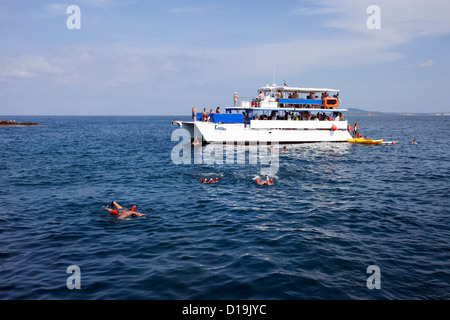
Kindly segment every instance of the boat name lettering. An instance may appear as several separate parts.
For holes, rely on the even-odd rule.
[[[226,128],[224,127],[219,126],[215,125],[215,130],[222,130],[226,131]]]

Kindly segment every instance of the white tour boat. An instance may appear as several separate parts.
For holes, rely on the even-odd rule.
[[[174,121],[173,123],[189,131],[192,141],[197,141],[201,143],[243,143],[247,144],[264,142],[265,143],[278,143],[282,144],[316,142],[345,142],[352,137],[348,130],[348,124],[343,115],[348,109],[340,109],[339,90],[323,88],[305,88],[270,85],[258,89],[259,96],[255,98],[239,98],[233,107],[225,107],[225,113],[212,113],[204,117],[199,109],[191,121]]]

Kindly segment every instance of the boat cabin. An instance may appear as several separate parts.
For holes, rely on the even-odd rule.
[[[305,88],[270,85],[257,89],[259,94],[256,98],[239,98],[236,107],[226,107],[226,114],[210,114],[208,121],[216,123],[241,123],[250,124],[250,120],[287,120],[310,121],[343,121],[342,113],[347,109],[338,109],[340,102],[338,97],[340,90],[324,88]],[[201,114],[197,114],[197,121],[202,121]]]
[[[324,88],[305,88],[281,86],[274,85],[270,86],[266,86],[258,89],[259,95],[255,98],[249,101],[248,99],[241,99],[240,103],[240,107],[278,108],[322,108],[327,109],[339,107],[339,90]]]

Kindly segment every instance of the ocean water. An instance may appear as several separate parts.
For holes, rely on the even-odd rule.
[[[175,164],[171,156],[173,148],[180,142],[170,140],[176,127],[171,122],[189,117],[0,117],[6,120],[38,122],[36,127],[0,127],[0,299],[439,299],[450,299],[450,230],[449,226],[450,188],[450,116],[388,116],[348,116],[351,123],[357,122],[360,132],[372,138],[398,141],[396,145],[371,146],[337,143],[288,145],[289,151],[279,153],[279,165],[274,187],[259,187],[253,181],[264,170],[261,163]],[[114,200],[127,208],[137,204],[137,210],[147,215],[138,219],[114,220],[102,207]],[[69,290],[67,267],[79,266],[81,289]],[[376,265],[379,269],[380,289],[369,289],[367,267]],[[219,183],[212,185],[200,184],[198,179],[205,176],[219,176]],[[237,147],[237,152],[251,152],[245,147]],[[415,138],[420,144],[410,144]]]

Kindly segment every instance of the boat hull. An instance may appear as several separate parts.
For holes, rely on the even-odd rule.
[[[178,122],[180,128],[188,130],[192,141],[196,139],[205,143],[272,143],[278,143],[283,144],[298,143],[321,142],[346,142],[351,137],[347,130],[347,121],[323,121],[319,122],[315,121],[252,121],[247,125],[239,123],[227,124],[203,122]],[[335,130],[332,130],[333,124]]]

